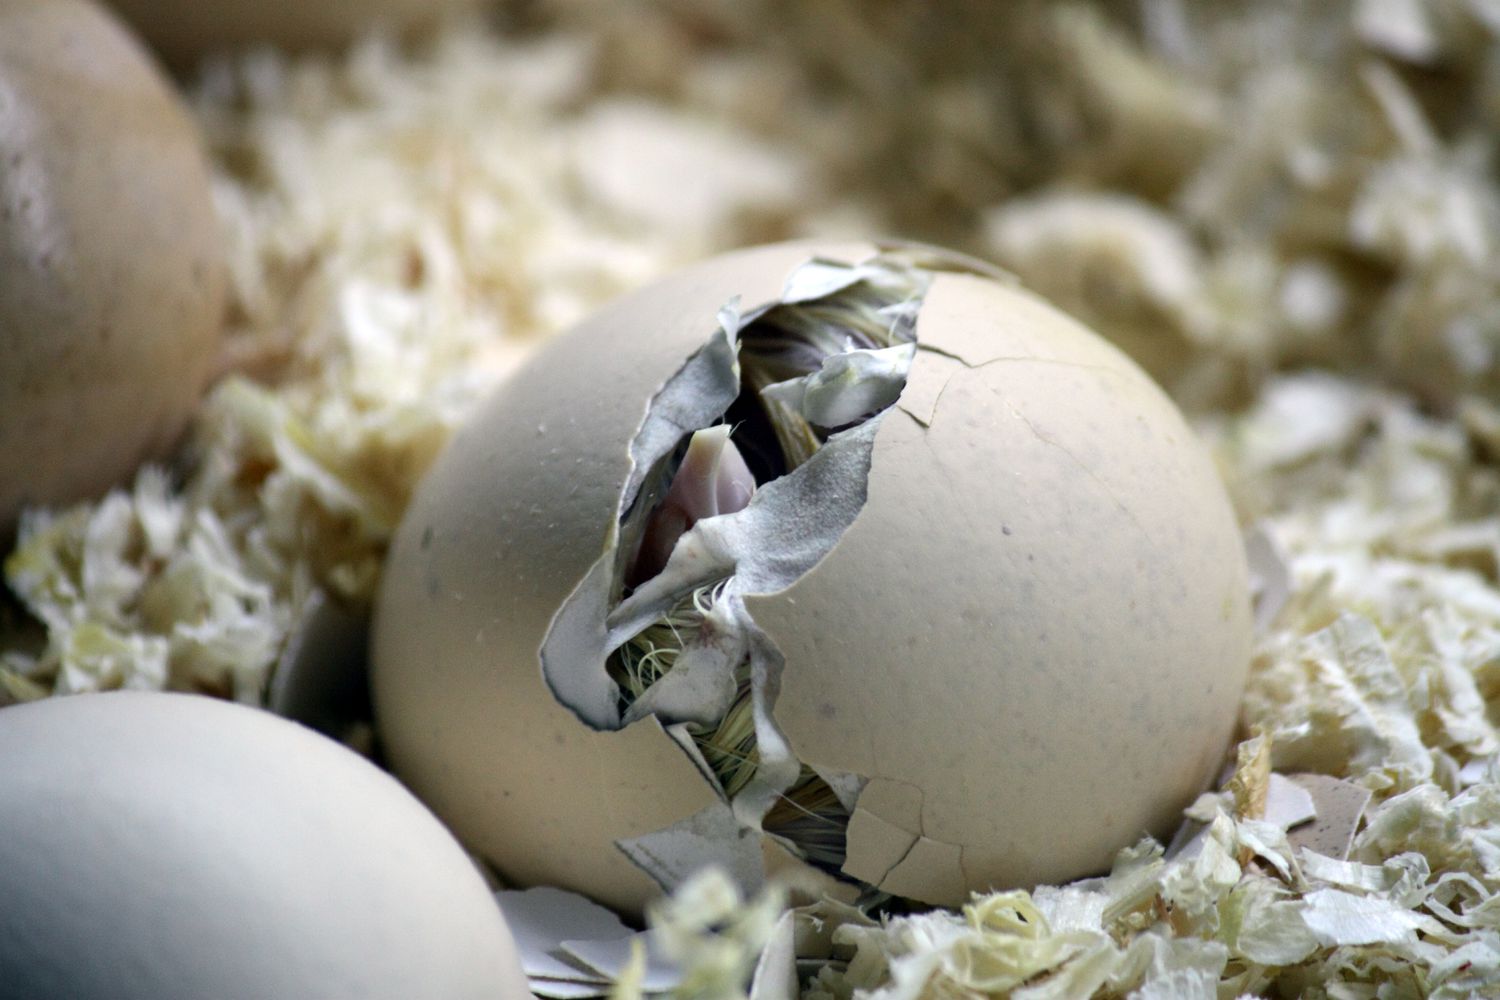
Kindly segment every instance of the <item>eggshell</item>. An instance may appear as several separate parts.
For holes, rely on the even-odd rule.
[[[591,730],[555,699],[540,673],[537,654],[553,615],[602,553],[612,529],[629,462],[628,447],[653,394],[708,337],[716,310],[737,294],[749,302],[775,298],[787,273],[810,255],[806,246],[773,246],[717,258],[613,303],[553,343],[494,396],[456,437],[419,487],[388,556],[372,634],[372,680],[378,732],[396,773],[470,846],[516,883],[570,888],[627,911],[637,911],[661,889],[616,848],[615,841],[647,834],[698,813],[719,801],[713,790],[653,718],[614,733]],[[831,253],[867,257],[873,246],[830,246]]]
[[[293,50],[341,45],[378,26],[389,29],[417,28],[434,23],[442,14],[478,8],[480,0],[227,0],[110,0],[111,5],[170,63],[185,65],[210,52],[260,43]]]
[[[72,1000],[305,997],[420,998],[522,998],[530,996],[504,919],[479,873],[446,830],[390,776],[326,738],[262,711],[192,695],[125,692],[54,699],[0,709],[0,974],[0,998],[68,997]]]
[[[982,888],[1060,881],[1107,869],[1115,851],[1147,832],[1169,837],[1185,805],[1213,779],[1233,724],[1249,661],[1249,611],[1243,546],[1221,483],[1172,403],[1120,351],[1024,291],[968,275],[940,275],[917,316],[918,343],[944,353],[919,352],[907,390],[927,406],[884,423],[876,442],[865,509],[826,559],[785,592],[746,602],[788,661],[775,715],[803,760],[869,778],[851,823],[849,871],[900,895],[955,905]]]
[[[943,272],[936,275],[918,317],[919,350],[905,391],[876,433],[868,502],[829,556],[787,591],[746,602],[787,660],[774,713],[803,763],[867,778],[849,827],[848,874],[901,895],[936,903],[960,903],[971,890],[1087,875],[1106,868],[1113,852],[1147,830],[1168,833],[1178,811],[1209,781],[1228,739],[1248,661],[1249,627],[1244,558],[1234,518],[1211,466],[1171,404],[1125,356],[1035,297],[984,276]],[[556,612],[609,544],[628,467],[627,451],[652,396],[710,336],[716,311],[737,294],[746,309],[777,298],[788,274],[815,254],[855,262],[876,252],[873,245],[785,244],[718,257],[617,302],[544,350],[459,435],[423,483],[392,547],[375,619],[373,674],[377,721],[397,771],[470,845],[519,882],[560,884],[629,910],[655,889],[614,845],[672,826],[705,836],[714,793],[652,718],[614,733],[592,731],[554,698],[538,667],[538,649]]]
[[[0,4],[0,357],[0,537],[4,537],[23,503],[61,503],[101,492],[176,441],[198,399],[217,348],[225,279],[207,168],[194,125],[147,55],[123,27],[101,8],[74,0]]]

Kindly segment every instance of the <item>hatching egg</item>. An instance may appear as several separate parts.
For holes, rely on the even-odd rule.
[[[1236,520],[1209,458],[1166,396],[1120,351],[1005,277],[963,257],[916,247],[801,243],[745,250],[708,260],[617,301],[545,348],[462,429],[423,482],[390,551],[374,622],[373,681],[378,724],[396,771],[474,849],[519,883],[564,885],[628,911],[711,862],[749,886],[789,866],[862,894],[958,905],[973,891],[1061,881],[1106,871],[1116,851],[1150,832],[1164,837],[1222,762],[1246,674],[1250,638],[1245,559]]]
[[[149,458],[160,456],[177,440],[198,400],[217,350],[224,282],[221,249],[206,163],[193,122],[151,60],[111,14],[81,0],[0,3],[0,357],[0,539],[6,535],[23,505],[64,503],[102,492]]]
[[[57,698],[0,709],[0,998],[95,1000],[304,997],[428,998],[529,999],[508,929],[481,875],[444,827],[388,774],[327,738],[260,710],[195,695],[118,692]]]

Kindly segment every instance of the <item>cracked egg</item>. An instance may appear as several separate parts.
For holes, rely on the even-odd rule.
[[[701,263],[616,302],[544,349],[461,431],[421,485],[390,552],[374,625],[373,680],[378,725],[394,769],[475,850],[516,883],[563,885],[629,912],[706,864],[720,864],[748,889],[778,870],[809,873],[846,895],[958,905],[973,891],[1061,881],[1106,871],[1115,852],[1147,832],[1165,836],[1220,765],[1247,670],[1250,633],[1244,547],[1212,463],[1169,400],[1127,357],[1080,325],[975,260],[900,245],[795,243],[744,250]]]

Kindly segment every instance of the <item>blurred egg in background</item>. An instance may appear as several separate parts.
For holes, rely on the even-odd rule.
[[[213,200],[203,140],[185,104],[139,42],[108,11],[84,0],[38,0],[0,6],[0,358],[0,539],[10,538],[23,505],[57,505],[93,497],[126,480],[147,459],[165,459],[179,442],[207,381],[219,347],[225,284],[223,239]]]

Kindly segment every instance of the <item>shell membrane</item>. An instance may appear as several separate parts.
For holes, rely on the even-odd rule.
[[[701,584],[735,575],[761,647],[750,657],[748,719],[762,761],[731,802],[692,730],[720,724],[745,678],[707,719],[652,711],[620,729],[620,694],[605,665],[610,643],[652,624],[638,586],[618,608],[611,603],[622,520],[650,471],[637,444],[662,393],[704,345],[725,302],[776,303],[787,296],[787,277],[816,257],[857,264],[879,254],[879,246],[790,244],[726,254],[619,301],[543,351],[455,441],[424,484],[394,545],[375,622],[375,706],[397,771],[477,849],[517,882],[562,884],[629,911],[711,862],[747,887],[788,866],[803,869],[829,846],[810,835],[803,850],[755,829],[795,823],[783,794],[811,772],[850,821],[839,877],[926,902],[960,902],[971,890],[1092,874],[1144,828],[1161,830],[1211,777],[1228,739],[1249,653],[1243,550],[1221,484],[1169,401],[1122,355],[1047,305],[960,262],[937,267],[914,323],[919,344],[901,398],[775,483],[814,479],[826,503],[782,506],[765,485],[742,513],[700,521],[694,534]],[[827,525],[795,523],[834,508],[847,512],[831,546],[791,566],[753,558],[747,524],[771,511],[781,538],[815,538]],[[722,399],[660,439],[658,457],[719,416],[739,389],[735,378]],[[587,388],[598,395],[597,409],[567,408]],[[1126,689],[1136,717],[1108,716]]]

